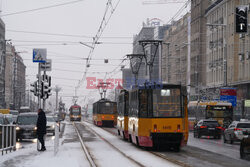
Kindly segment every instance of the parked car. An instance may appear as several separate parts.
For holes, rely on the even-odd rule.
[[[16,124],[16,132],[17,140],[28,139],[32,139],[36,138],[37,135],[36,134],[37,126],[36,128],[37,118],[38,118],[37,113],[22,113],[18,115]]]
[[[250,132],[250,121],[246,120],[243,120],[239,121],[233,121],[232,124],[231,123],[227,129],[225,129],[223,137],[224,137],[224,143],[228,142],[232,144],[236,141],[240,141],[244,138],[245,134]]]
[[[4,114],[4,117],[8,120],[9,124],[13,124],[14,120],[13,122],[13,115],[11,114]]]
[[[0,125],[5,125],[9,124],[8,120],[5,118],[4,114],[1,114],[0,112]]]
[[[55,135],[55,124],[56,122],[53,116],[49,116],[45,117],[47,118],[47,123],[46,130],[47,128],[47,133],[53,133],[51,134]]]
[[[17,118],[17,117],[19,114],[20,113],[16,110],[10,110],[10,114],[14,115],[13,116],[13,121],[16,122]]]
[[[219,138],[221,138],[222,128],[218,122],[219,121],[213,120],[200,120],[194,127],[194,137],[196,137],[200,138],[202,136],[213,136],[215,138],[221,139]]]

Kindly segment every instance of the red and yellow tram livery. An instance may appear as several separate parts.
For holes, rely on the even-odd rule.
[[[93,121],[95,125],[100,126],[115,126],[117,122],[117,106],[116,102],[113,102],[109,100],[105,99],[101,99],[93,104]]]
[[[188,121],[186,87],[179,85],[174,85],[164,84],[162,85],[147,85],[139,87],[132,89],[129,93],[129,103],[128,122],[128,126],[129,140],[135,144],[139,146],[146,147],[154,147],[158,148],[162,146],[167,147],[173,148],[179,151],[180,147],[186,145],[188,140]]]
[[[70,112],[70,121],[81,121],[81,106],[80,106],[76,104],[74,105],[72,105],[69,110]]]

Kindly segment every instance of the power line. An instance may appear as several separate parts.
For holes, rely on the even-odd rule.
[[[10,16],[14,15],[26,13],[37,11],[46,9],[53,8],[61,6],[69,5],[75,3],[77,3],[85,0],[75,0],[77,1],[73,1],[59,4],[47,6],[33,9],[21,11],[10,13],[4,14],[0,16],[3,17]]]
[[[68,37],[83,38],[86,38],[93,39],[94,37],[95,36],[79,35],[70,34],[58,33],[54,33],[42,32],[28,31],[16,30],[8,29],[5,31],[9,32],[22,33],[32,34],[43,35],[55,36]],[[108,37],[101,37],[102,39],[106,38],[107,39],[132,39],[132,37],[118,36],[110,37],[106,36]]]
[[[118,6],[120,2],[120,0],[113,6],[112,1],[113,0],[108,0],[106,4],[105,12],[104,13],[101,23],[95,36],[93,40],[92,47],[90,51],[89,52],[87,63],[87,66],[85,67],[85,71],[81,81],[76,88],[77,90],[80,86],[80,84],[84,82],[87,74],[88,68],[88,64],[89,64],[94,52],[96,45],[98,42],[103,33],[111,18]],[[109,13],[109,17],[108,15]]]

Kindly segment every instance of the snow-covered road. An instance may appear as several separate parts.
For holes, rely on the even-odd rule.
[[[233,167],[241,167],[250,166],[250,161],[241,160],[239,157],[239,144],[227,144],[223,143],[223,140],[217,140],[206,138],[197,139],[192,137],[194,136],[190,132],[188,146],[182,148],[180,152],[168,151],[152,151],[140,148],[128,142],[123,140],[117,136],[117,130],[114,128],[100,128],[88,122],[82,121],[84,122],[76,122],[74,127],[71,122],[66,122],[65,130],[60,142],[59,152],[54,157],[54,137],[48,136],[46,143],[47,151],[43,152],[37,152],[36,147],[36,140],[18,142],[17,145],[18,149],[14,152],[6,154],[0,158],[0,167],[42,167],[46,166],[61,167],[67,166],[78,167],[88,167],[90,165],[83,150],[75,128],[76,126],[80,135],[97,167],[131,167],[135,166],[156,167],[180,166],[209,167],[220,167],[224,166]]]
[[[123,167],[142,166],[151,167],[149,166],[156,167],[172,167],[179,166],[156,156],[142,149],[136,147],[129,143],[124,141],[117,137],[107,132],[101,128],[95,126],[89,123],[85,122],[83,123],[76,123],[77,128],[78,128],[87,147],[91,155],[98,166],[103,167],[118,167],[116,166]]]
[[[224,144],[223,140],[221,138],[221,140],[204,137],[200,139],[194,138],[192,133],[190,133],[189,136],[188,146],[182,148],[180,152],[166,151],[161,151],[153,152],[161,155],[171,160],[175,160],[181,163],[181,164],[185,164],[189,166],[200,167],[223,167],[221,166],[236,167],[234,166],[241,167],[250,166],[250,162],[245,160],[241,160],[239,157],[239,143],[236,143],[232,145],[230,144]],[[117,130],[114,128],[101,128],[103,129],[111,134],[115,136],[117,135]]]

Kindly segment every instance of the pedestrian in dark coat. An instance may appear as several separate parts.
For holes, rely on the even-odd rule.
[[[40,142],[42,146],[40,151],[45,151],[46,149],[44,139],[44,137],[46,133],[46,126],[47,122],[45,113],[42,109],[38,109],[38,113],[37,126],[37,133],[38,139]]]

